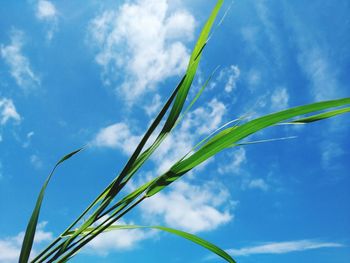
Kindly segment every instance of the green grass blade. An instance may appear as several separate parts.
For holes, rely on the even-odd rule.
[[[210,31],[221,7],[223,3],[223,0],[218,0],[201,32],[194,49],[191,55],[190,60],[188,66],[186,77],[183,84],[183,88],[179,92],[176,98],[172,109],[166,122],[165,127],[172,127],[176,121],[182,109],[190,87],[192,83],[195,74],[201,57],[202,52],[207,42]]]
[[[142,155],[138,161],[137,158],[146,142],[160,122],[162,118],[160,118],[153,129],[149,129],[139,145],[123,170],[117,181],[113,185],[110,190],[109,196],[115,196],[132,176],[136,171],[149,157],[165,138],[168,134],[175,126],[181,112],[198,67],[202,52],[206,44],[208,36],[224,0],[218,0],[211,14],[202,30],[191,55],[186,74],[178,86],[175,100],[164,126],[156,140]],[[124,179],[124,182],[121,186],[121,184]],[[131,167],[132,171],[130,172]]]
[[[223,250],[217,246],[195,235],[179,230],[167,227],[161,226],[150,226],[130,225],[113,225],[106,228],[104,232],[115,230],[139,229],[142,228],[142,229],[146,228],[159,230],[167,232],[178,236],[189,240],[199,245],[216,254],[224,259],[228,262],[231,263],[235,263],[234,259]],[[90,231],[95,229],[94,228],[89,228],[86,230]],[[66,233],[69,235],[73,234],[72,230],[71,232]]]
[[[350,107],[346,107],[346,108],[337,109],[332,111],[326,112],[311,116],[295,120],[289,123],[291,123],[291,124],[295,123],[304,124],[318,121],[336,116],[342,114],[349,112],[350,112]]]
[[[33,243],[37,225],[41,207],[42,203],[45,193],[45,191],[49,182],[57,167],[65,161],[72,157],[74,155],[81,151],[84,148],[80,148],[80,149],[74,151],[66,155],[58,161],[47,178],[42,187],[36,202],[36,204],[33,211],[27,226],[25,234],[22,245],[19,261],[21,263],[27,263],[29,258]]]
[[[350,98],[346,98],[344,99],[334,100],[315,103],[297,107],[264,116],[245,123],[235,129],[230,131],[219,139],[203,147],[187,159],[186,159],[181,163],[172,168],[172,172],[183,172],[191,169],[227,147],[254,133],[283,121],[302,115],[345,105],[350,104]]]
[[[105,210],[113,199],[132,177],[141,166],[161,143],[176,124],[177,120],[182,109],[199,63],[202,52],[206,44],[209,33],[224,0],[218,0],[208,20],[203,29],[192,53],[187,70],[183,78],[161,111],[143,137],[141,141],[118,177],[112,182],[111,186],[106,188],[104,193],[101,195],[103,199],[94,213],[80,228],[80,232],[90,224],[93,223],[98,216]],[[175,96],[175,101],[171,109],[171,111],[167,119],[161,132],[151,146],[142,153],[141,152],[146,143],[160,123],[168,109],[173,101]],[[61,247],[59,254],[71,243],[76,236],[71,236]],[[94,201],[92,205],[88,206],[92,208],[100,199]]]
[[[150,186],[146,193],[147,196],[151,196],[162,190],[165,187],[176,180],[184,174],[217,153],[235,144],[244,138],[263,129],[298,116],[332,108],[343,106],[350,104],[350,98],[343,98],[345,99],[334,100],[315,103],[289,109],[264,116],[250,121],[234,128],[231,127],[224,130],[214,137],[197,151],[187,158],[177,163],[166,173]]]
[[[268,142],[272,142],[286,140],[295,139],[298,137],[296,136],[287,136],[289,137],[274,138],[270,139],[266,139],[253,141],[249,141],[236,144],[235,143],[232,147],[240,146],[244,146],[248,145],[264,143]]]
[[[196,95],[189,104],[181,115],[176,122],[174,126],[175,127],[178,123],[182,122],[181,121],[191,109],[195,103],[199,98],[202,94],[204,90],[210,82],[212,78],[218,69],[220,67],[216,67],[212,73],[211,73],[209,77],[202,86],[196,94]]]

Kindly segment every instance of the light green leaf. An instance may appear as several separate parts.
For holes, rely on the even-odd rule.
[[[348,106],[350,103],[350,98],[343,98],[345,99],[334,100],[314,103],[289,109],[264,116],[250,121],[238,126],[227,128],[216,135],[189,157],[178,162],[173,167],[150,186],[146,193],[147,196],[151,196],[162,190],[162,189],[176,180],[184,174],[219,152],[238,143],[242,139],[263,129],[277,124],[284,121],[306,114],[314,113],[318,111],[331,109],[332,108],[343,106]],[[326,114],[325,112],[321,117],[318,115],[317,119],[321,119],[325,118]],[[337,114],[347,112],[337,111]],[[330,111],[334,113],[334,109]]]
[[[159,230],[167,232],[181,237],[189,240],[199,245],[216,254],[224,259],[228,262],[233,263],[235,263],[235,260],[223,250],[217,246],[195,235],[179,230],[174,229],[172,228],[161,226],[150,226],[130,225],[112,225],[107,228],[104,232],[109,231],[116,230],[135,229],[146,228]],[[87,231],[92,231],[95,229],[93,228],[88,228]],[[74,233],[74,231],[71,231],[66,234],[70,235]]]

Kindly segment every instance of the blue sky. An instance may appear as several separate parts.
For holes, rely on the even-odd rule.
[[[54,163],[63,155],[83,145],[90,147],[60,168],[50,184],[43,205],[38,233],[34,248],[36,252],[69,224],[114,177],[122,167],[148,125],[184,72],[191,48],[214,3],[210,1],[204,5],[200,0],[72,1],[29,0],[25,1],[3,1],[0,13],[0,204],[0,262],[16,262],[24,229],[43,181]],[[223,152],[144,204],[124,219],[123,223],[158,224],[173,227],[197,234],[224,248],[240,263],[260,262],[320,262],[346,263],[350,261],[349,156],[349,114],[307,126],[282,126],[271,128],[256,135],[249,140],[297,136],[293,139],[247,146]],[[211,83],[193,109],[135,179],[129,189],[164,171],[202,138],[223,124],[245,114],[254,117],[302,104],[349,96],[350,41],[349,2],[345,0],[333,1],[248,1],[235,1],[222,25],[216,29],[207,46],[190,96],[194,97],[195,92],[216,67],[220,66]],[[71,261],[73,262],[223,262],[203,249],[179,238],[158,232],[134,230],[122,232],[112,232],[95,241]],[[228,0],[222,9],[229,6]]]

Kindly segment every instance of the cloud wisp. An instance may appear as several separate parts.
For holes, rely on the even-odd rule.
[[[5,125],[8,121],[12,120],[16,123],[18,123],[21,121],[21,117],[17,111],[15,106],[12,100],[10,99],[4,98],[0,98],[0,123],[1,125]]]
[[[12,30],[11,35],[11,42],[7,45],[1,45],[0,50],[1,56],[9,67],[11,75],[15,80],[17,85],[24,90],[28,90],[36,87],[40,85],[40,79],[37,75],[32,69],[29,59],[23,54],[22,50],[24,43],[24,32],[17,30]]]
[[[261,245],[246,247],[238,249],[228,249],[227,251],[230,255],[235,256],[247,256],[257,254],[282,254],[301,251],[317,249],[326,248],[337,248],[345,246],[340,243],[329,242],[325,242],[314,240],[304,239],[306,240],[301,240],[281,242],[273,242],[261,244]]]
[[[48,41],[51,41],[55,32],[56,30],[57,32],[58,20],[58,12],[55,5],[51,2],[46,0],[39,0],[36,4],[36,12],[35,14],[37,19],[46,23],[48,28],[47,29],[46,37]]]

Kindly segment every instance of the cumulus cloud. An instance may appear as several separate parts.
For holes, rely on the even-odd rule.
[[[0,239],[0,263],[13,263],[17,262],[20,254],[21,247],[24,236],[24,232],[21,232],[15,236],[7,237]],[[45,221],[38,224],[36,233],[34,241],[34,248],[30,256],[37,254],[35,248],[41,245],[46,242],[53,240],[53,233],[45,231],[44,227],[48,224]]]
[[[193,233],[212,230],[232,220],[233,218],[232,210],[237,202],[229,201],[230,197],[228,189],[221,184],[214,182],[208,182],[202,186],[194,185],[183,180],[174,183],[170,191],[163,193],[163,191],[141,203],[140,208],[142,212],[142,219],[149,225],[155,225],[164,224],[167,226],[176,228]],[[85,252],[92,253],[104,256],[114,251],[126,250],[135,248],[140,242],[154,236],[156,232],[152,230],[136,229],[130,230],[122,230],[110,231],[102,234],[87,245]],[[126,222],[121,220],[116,223],[118,225],[133,225],[133,222]]]
[[[1,125],[5,125],[9,120],[12,120],[18,123],[19,122],[21,121],[21,117],[17,111],[13,102],[11,99],[4,98],[0,98],[0,123]]]
[[[47,28],[46,39],[50,41],[53,37],[54,34],[57,29],[58,18],[58,14],[57,10],[55,6],[52,2],[45,0],[38,0],[36,4],[36,16],[38,20],[43,21],[47,24]]]
[[[151,223],[156,223],[160,220],[165,221],[166,225],[194,233],[196,232],[213,230],[221,225],[226,223],[233,219],[233,216],[230,211],[230,207],[223,207],[223,205],[227,205],[230,195],[227,189],[223,186],[215,182],[210,182],[203,185],[202,186],[194,185],[183,180],[175,183],[169,192],[165,193],[161,192],[146,201],[141,205],[142,213]]]
[[[40,85],[40,80],[38,76],[34,73],[31,67],[29,59],[25,56],[24,56],[22,52],[22,48],[24,44],[24,35],[22,31],[17,30],[13,30],[11,34],[11,43],[7,45],[0,45],[1,56],[9,67],[10,68],[10,72],[12,76],[15,80],[18,86],[24,89],[29,89]]]
[[[192,38],[195,24],[195,20],[193,16],[185,10],[169,10],[169,5],[167,0],[139,0],[135,3],[125,3],[116,10],[109,10],[104,12],[92,20],[89,27],[89,34],[91,41],[95,46],[97,51],[95,59],[98,64],[103,68],[103,80],[106,85],[113,85],[121,80],[122,84],[117,89],[118,93],[129,102],[133,102],[141,95],[150,90],[154,90],[157,84],[172,76],[178,75],[184,71],[188,62],[189,54],[183,42],[187,41]]]
[[[92,146],[99,147],[117,148],[122,150],[126,154],[131,154],[138,144],[141,137],[137,135],[133,135],[126,123],[117,123],[106,127],[102,128],[97,134],[94,139],[91,143]]]
[[[141,241],[151,237],[154,233],[151,231],[147,231],[139,229],[125,229],[119,230],[109,231],[101,234],[91,241],[87,246],[84,251],[84,252],[96,254],[103,256],[105,256],[114,251],[126,250],[134,248]],[[133,225],[132,222],[127,223],[121,219],[118,223],[112,225]]]
[[[223,117],[226,112],[226,106],[220,101],[216,98],[214,98],[208,102],[206,106],[196,108],[196,109],[189,113],[183,121],[182,128],[185,129],[194,129],[198,135],[203,135],[208,134],[212,132],[219,127],[222,123]]]
[[[195,143],[199,142],[200,138],[208,134],[213,131],[221,125],[224,115],[226,112],[226,108],[222,102],[214,98],[205,106],[196,108],[196,109],[188,113],[185,118],[181,123],[179,128],[175,130],[167,137],[151,158],[158,164],[157,173],[161,173],[165,171],[180,158],[191,150]],[[123,153],[130,154],[135,149],[141,138],[141,134],[137,134],[125,123],[121,122],[102,128],[95,136],[91,142],[91,146],[96,147],[108,147],[122,150]]]
[[[230,204],[229,199],[229,194],[226,188],[219,184],[209,183],[202,185],[193,185],[188,182],[183,181],[175,184],[171,191],[166,193],[160,193],[151,200],[147,200],[142,206],[143,213],[149,220],[153,219],[157,222],[161,221],[165,221],[166,225],[179,228],[193,232],[196,232],[214,229],[219,226],[230,221],[233,217],[228,207],[223,207]],[[156,165],[151,173],[159,175],[166,170],[193,147],[199,140],[201,136],[205,136],[221,125],[226,109],[222,102],[214,98],[203,107],[199,107],[188,113],[177,129],[171,134],[167,138],[156,151],[151,159]],[[92,145],[96,147],[111,147],[121,149],[125,154],[130,153],[130,145],[133,150],[141,137],[134,133],[125,123],[117,123],[100,130],[92,141]],[[169,203],[172,203],[171,209],[167,207]]]
[[[312,240],[296,240],[298,241],[277,242],[263,243],[265,244],[255,246],[247,247],[239,249],[230,249],[226,251],[233,256],[247,256],[255,254],[283,254],[293,252],[308,250],[326,248],[331,248],[342,247],[343,245],[339,243],[325,242],[318,241]]]

